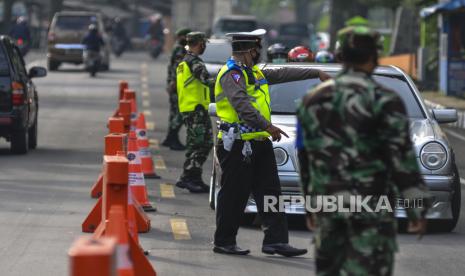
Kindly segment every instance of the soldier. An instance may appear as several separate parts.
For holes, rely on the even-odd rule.
[[[288,235],[287,220],[284,212],[264,212],[264,202],[265,196],[271,196],[277,199],[281,194],[281,188],[272,143],[269,138],[279,141],[282,135],[287,136],[283,131],[271,123],[270,97],[267,84],[273,84],[315,78],[326,80],[329,76],[318,70],[295,68],[267,69],[262,71],[257,65],[260,59],[261,45],[261,39],[266,30],[258,30],[248,33],[227,34],[232,38],[232,56],[219,72],[215,87],[215,95],[217,114],[221,121],[216,154],[220,163],[222,174],[220,178],[221,188],[218,193],[216,211],[216,228],[213,252],[224,254],[244,255],[249,254],[249,250],[242,249],[236,245],[236,237],[241,219],[250,194],[253,194],[262,223],[265,235],[261,251],[266,254],[278,254],[288,257],[306,254],[308,250],[294,248],[288,244]]]
[[[430,204],[429,193],[420,175],[415,152],[410,139],[409,122],[403,102],[397,94],[379,85],[371,76],[378,64],[379,34],[363,26],[345,28],[339,32],[340,47],[340,55],[343,61],[343,71],[333,80],[327,81],[308,93],[303,99],[297,111],[298,119],[297,144],[301,173],[301,180],[304,194],[311,197],[333,195],[342,196],[344,206],[356,196],[374,195],[369,203],[372,208],[383,197],[389,199],[389,206],[394,206],[395,198],[402,198],[417,202],[417,208],[406,209],[409,222],[409,231],[422,234],[426,226],[425,214]],[[317,275],[392,275],[394,254],[398,247],[395,240],[397,227],[393,209],[386,208],[375,212],[364,211],[358,212],[318,212],[307,215],[307,226],[316,232],[314,237]],[[311,200],[309,206],[315,206],[315,200]]]
[[[171,150],[185,150],[185,146],[180,143],[179,138],[179,131],[182,126],[182,117],[179,112],[178,103],[178,97],[176,89],[176,69],[178,65],[182,60],[186,53],[185,47],[187,43],[186,40],[186,35],[192,31],[187,28],[182,28],[184,29],[179,29],[176,33],[177,42],[173,49],[167,71],[168,75],[167,80],[167,91],[169,95],[170,114],[169,115],[169,124],[167,137],[165,139],[162,143],[163,146],[170,147]]]
[[[205,193],[209,191],[209,186],[204,183],[202,179],[202,166],[206,160],[213,145],[211,124],[208,112],[208,106],[210,102],[210,87],[215,82],[210,76],[204,64],[199,55],[203,54],[206,48],[206,34],[199,32],[192,32],[187,35],[187,43],[188,47],[187,52],[182,61],[177,68],[177,85],[179,110],[182,114],[184,123],[187,129],[187,145],[186,160],[183,167],[183,172],[176,186],[187,189],[193,193]]]

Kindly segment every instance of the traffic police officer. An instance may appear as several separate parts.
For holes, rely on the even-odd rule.
[[[179,131],[182,126],[182,117],[179,112],[178,103],[178,98],[176,86],[176,69],[178,65],[182,60],[186,53],[185,45],[187,44],[186,35],[192,31],[187,28],[181,28],[176,33],[176,37],[177,41],[172,51],[169,64],[167,70],[167,86],[168,84],[167,91],[169,95],[169,102],[170,108],[168,133],[166,138],[162,143],[163,146],[170,147],[171,150],[185,150],[185,146],[180,143],[179,138]]]
[[[214,81],[210,76],[204,64],[199,55],[203,54],[206,48],[206,35],[201,32],[192,32],[187,35],[187,52],[183,59],[177,67],[177,75],[176,80],[177,86],[179,110],[182,114],[184,123],[187,129],[187,143],[186,160],[183,167],[183,172],[176,186],[187,189],[193,193],[204,193],[209,191],[209,186],[204,183],[202,179],[202,167],[208,156],[213,143],[212,138],[212,132],[210,119],[208,113],[208,106],[210,102],[210,86],[213,86]]]
[[[384,208],[374,212],[363,210],[359,212],[319,212],[308,215],[308,227],[316,231],[314,238],[317,275],[391,275],[393,271],[394,253],[397,249],[396,238],[396,220],[394,216],[395,198],[406,198],[413,208],[406,209],[410,222],[409,231],[420,233],[425,231],[425,214],[430,202],[430,196],[420,175],[415,152],[410,139],[409,122],[404,104],[398,94],[383,87],[372,78],[372,73],[378,64],[379,34],[364,26],[353,26],[339,31],[340,53],[344,66],[342,73],[333,80],[327,81],[308,93],[303,99],[297,113],[299,122],[297,144],[301,173],[301,180],[304,194],[314,198],[318,196],[341,196],[345,208],[356,197],[374,196],[367,204],[373,211],[382,197],[387,198],[392,208]],[[310,200],[310,206],[315,206],[315,200]]]
[[[261,45],[261,39],[266,30],[257,30],[253,32],[228,34],[232,39],[232,45],[233,55],[219,72],[215,87],[215,97],[217,114],[221,121],[218,144],[216,153],[222,170],[221,181],[221,188],[218,193],[216,211],[216,228],[213,252],[227,254],[246,255],[251,251],[242,249],[235,244],[239,225],[251,191],[256,202],[258,211],[262,220],[265,237],[263,241],[262,252],[266,254],[279,254],[285,256],[298,256],[306,253],[307,249],[296,249],[288,244],[288,235],[287,220],[285,214],[281,212],[264,212],[264,196],[273,196],[277,199],[281,194],[281,190],[273,148],[269,136],[275,141],[279,141],[282,134],[287,136],[283,131],[271,123],[270,97],[267,85],[313,78],[325,80],[330,77],[319,70],[292,68],[270,69],[261,70],[257,65],[260,59]]]

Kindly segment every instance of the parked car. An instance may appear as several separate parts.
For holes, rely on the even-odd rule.
[[[227,33],[238,32],[248,32],[257,29],[258,24],[256,19],[254,16],[244,15],[230,15],[226,16],[220,17],[216,19],[213,25],[212,34],[212,38],[224,38]]]
[[[24,154],[30,149],[34,149],[37,147],[38,127],[38,94],[35,86],[31,79],[37,77],[44,77],[47,73],[46,69],[42,67],[33,67],[27,72],[20,50],[11,39],[5,36],[0,36],[0,137],[4,138],[11,143],[11,152],[19,154]]]
[[[64,11],[55,14],[51,23],[48,34],[48,51],[47,55],[48,69],[52,71],[57,70],[61,63],[72,63],[78,65],[83,63],[83,57],[84,45],[81,44],[82,39],[88,31],[89,24],[95,24],[97,27],[104,40],[105,44],[102,50],[102,57],[101,70],[108,70],[110,66],[110,57],[111,47],[109,37],[106,33],[101,14],[94,12]]]
[[[457,110],[428,110],[425,105],[418,90],[412,80],[398,68],[381,66],[375,72],[373,76],[376,81],[398,93],[405,103],[411,123],[411,138],[417,154],[417,159],[422,176],[434,197],[433,208],[427,213],[427,218],[434,222],[444,231],[451,231],[457,223],[460,213],[461,191],[460,179],[455,161],[454,152],[439,125],[457,121]],[[295,104],[308,91],[320,83],[319,79],[289,82],[270,86],[270,91],[272,115],[272,123],[284,130],[290,137],[273,143],[283,195],[301,195],[299,183],[299,168],[295,146],[296,126]],[[221,172],[217,158],[214,154],[213,163],[213,170],[210,185],[210,207],[215,207]],[[298,64],[273,65],[267,64],[265,68],[278,68],[282,66],[295,66],[320,69],[334,76],[341,69],[340,65],[331,65]],[[291,204],[285,211],[289,214],[305,214],[304,206]],[[254,201],[251,197],[245,210],[246,213],[256,213],[257,209]],[[213,121],[217,121],[215,104],[210,104],[209,111]],[[402,209],[396,209],[397,218],[406,218],[406,212]],[[214,128],[215,142],[216,147],[216,128]]]

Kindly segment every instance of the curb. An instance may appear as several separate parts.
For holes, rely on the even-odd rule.
[[[447,124],[449,126],[458,128],[465,129],[465,111],[456,109],[458,118],[457,122],[453,123]],[[427,107],[431,109],[448,109],[448,107],[432,102],[428,100],[424,99],[424,102]]]

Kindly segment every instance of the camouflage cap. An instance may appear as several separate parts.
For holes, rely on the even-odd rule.
[[[357,47],[354,42],[354,38],[362,36],[363,37],[371,37],[374,42],[374,46],[378,50],[382,50],[381,38],[380,33],[366,26],[350,26],[340,30],[337,35],[339,44],[341,48],[349,47],[350,48],[355,48]]]
[[[194,43],[198,42],[207,41],[207,38],[205,33],[203,32],[191,32],[187,34],[186,38],[188,43]]]
[[[185,36],[189,33],[192,32],[191,29],[187,28],[181,28],[176,31],[176,36]]]

